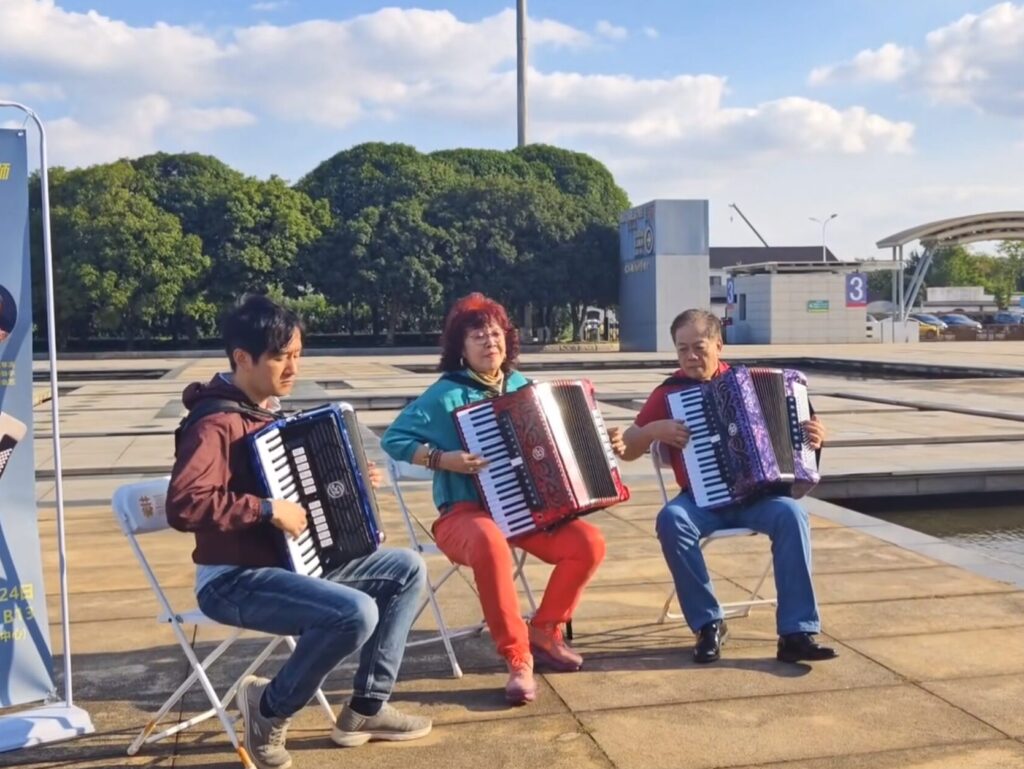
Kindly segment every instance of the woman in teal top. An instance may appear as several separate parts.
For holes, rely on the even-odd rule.
[[[511,704],[523,704],[535,699],[534,660],[562,671],[579,670],[583,658],[565,643],[560,626],[572,617],[584,588],[603,559],[606,545],[598,527],[576,518],[549,532],[536,532],[516,537],[510,543],[555,566],[535,615],[527,626],[520,613],[509,542],[483,506],[473,477],[487,464],[485,459],[462,449],[452,412],[463,405],[515,391],[530,383],[515,367],[519,351],[518,333],[500,304],[476,292],[459,300],[448,313],[442,338],[441,378],[401,412],[382,438],[382,447],[393,459],[434,468],[433,498],[441,514],[432,527],[437,546],[452,562],[472,568],[484,615],[498,652],[505,658],[510,674],[504,693]]]

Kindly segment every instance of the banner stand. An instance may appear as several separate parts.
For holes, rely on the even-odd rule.
[[[55,322],[53,269],[51,243],[47,153],[45,129],[39,117],[29,108],[19,103],[0,100],[0,108],[10,107],[21,111],[36,124],[39,136],[42,235],[44,255],[49,371],[51,398],[52,431],[59,569],[61,621],[64,670],[64,699],[51,701],[40,707],[0,715],[0,753],[43,743],[60,741],[95,732],[88,712],[73,704],[65,533],[64,500],[63,496]]]

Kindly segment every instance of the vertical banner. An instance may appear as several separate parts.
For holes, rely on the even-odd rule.
[[[33,408],[32,335],[33,328],[29,226],[27,142],[25,129],[0,129],[0,707],[44,700],[55,690],[42,570],[36,504],[32,417]]]

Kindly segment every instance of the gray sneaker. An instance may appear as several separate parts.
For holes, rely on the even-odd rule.
[[[267,718],[260,713],[259,704],[263,693],[269,683],[269,679],[248,675],[242,682],[238,690],[237,697],[238,704],[244,724],[244,746],[250,757],[259,769],[289,769],[293,763],[291,757],[285,748],[285,741],[290,718]]]
[[[371,740],[402,741],[418,739],[428,735],[432,728],[432,720],[426,717],[405,715],[386,702],[376,716],[369,717],[358,714],[346,702],[332,732],[331,738],[338,746],[351,747],[361,745]]]

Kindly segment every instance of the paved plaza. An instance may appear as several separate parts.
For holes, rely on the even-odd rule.
[[[455,642],[465,676],[454,680],[440,643],[409,650],[395,700],[401,707],[433,717],[436,730],[426,739],[405,745],[371,745],[349,750],[332,747],[323,714],[309,707],[299,715],[288,742],[297,767],[614,767],[640,769],[755,766],[803,769],[887,767],[1008,769],[1024,762],[1024,569],[845,509],[841,500],[873,490],[894,495],[1024,489],[1024,387],[1018,377],[971,378],[968,373],[1024,375],[1024,342],[884,346],[727,348],[726,360],[831,359],[839,366],[871,361],[873,373],[811,373],[811,395],[830,432],[819,493],[839,503],[811,499],[815,577],[827,641],[841,650],[839,659],[811,666],[776,663],[774,618],[769,608],[730,622],[732,635],[719,664],[697,667],[690,658],[691,635],[679,621],[655,622],[672,587],[652,527],[661,497],[647,459],[623,466],[633,494],[629,502],[590,516],[608,538],[608,556],[574,617],[575,645],[588,659],[580,673],[541,675],[538,702],[512,710],[503,702],[504,669],[486,634]],[[70,360],[62,365],[61,397],[75,701],[90,712],[98,733],[71,742],[0,755],[0,765],[43,767],[189,766],[234,767],[238,762],[215,719],[128,758],[124,748],[189,670],[168,628],[156,623],[157,605],[112,516],[109,497],[119,484],[168,473],[173,453],[171,433],[182,414],[181,387],[221,370],[221,357]],[[435,378],[436,355],[315,355],[307,357],[290,408],[346,399],[358,406],[371,456],[381,459],[377,437],[403,405]],[[542,379],[584,377],[594,380],[607,422],[628,425],[646,394],[672,370],[670,354],[534,352],[522,357],[529,376]],[[40,381],[36,413],[38,493],[51,622],[58,618],[51,429],[46,385]],[[715,542],[707,556],[721,599],[737,599],[755,583],[769,548],[764,536]],[[190,536],[169,532],[148,536],[148,553],[172,601],[182,609],[193,606]],[[470,574],[452,580],[439,595],[449,624],[471,624],[480,618]],[[380,493],[389,545],[404,546],[408,539],[389,488]],[[228,683],[263,643],[255,636],[236,649],[213,683]],[[413,485],[410,498],[424,534],[434,516],[427,486]],[[347,695],[351,666],[331,674],[324,689],[336,709]],[[549,568],[531,560],[526,571],[535,588],[543,585]],[[196,646],[207,650],[224,632],[199,631]],[[906,366],[931,366],[945,378],[911,376]],[[433,622],[425,615],[413,630],[415,639],[430,634]],[[206,707],[201,693],[186,698],[185,713]],[[447,562],[434,557],[431,570],[443,569]],[[59,647],[59,625],[50,634]]]

